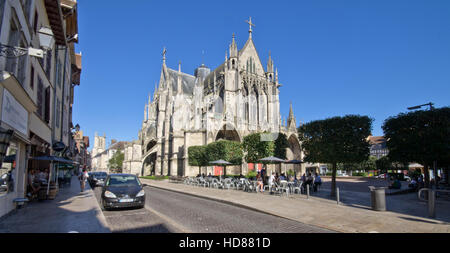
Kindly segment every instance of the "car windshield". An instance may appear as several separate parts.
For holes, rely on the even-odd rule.
[[[105,172],[99,172],[97,176],[100,177],[106,177],[107,175],[107,173]]]
[[[137,178],[135,176],[125,175],[113,175],[115,176],[110,176],[109,180],[107,181],[106,186],[139,186],[141,185]]]

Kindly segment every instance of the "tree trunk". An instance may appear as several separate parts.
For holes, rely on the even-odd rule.
[[[336,179],[337,165],[338,164],[334,163],[332,165],[332,174],[331,191],[331,197],[335,197],[336,195]]]

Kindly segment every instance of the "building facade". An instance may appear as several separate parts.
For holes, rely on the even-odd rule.
[[[106,146],[106,135],[100,136],[95,132],[94,146],[91,152],[91,171],[100,171],[109,173],[113,173],[109,164],[109,160],[113,157],[116,152],[125,152],[124,155],[126,158],[126,148],[131,142],[121,141],[117,142],[116,140],[111,140],[111,143],[107,149]],[[122,171],[127,174],[123,169],[125,165],[122,162]]]
[[[302,159],[297,132],[296,120],[291,106],[288,119],[283,121],[280,115],[279,84],[278,73],[270,54],[265,68],[262,63],[252,38],[252,25],[250,20],[249,38],[239,51],[233,34],[231,43],[222,64],[212,71],[203,64],[195,70],[193,75],[181,72],[181,62],[177,70],[169,68],[166,64],[166,50],[163,51],[163,60],[159,83],[152,97],[150,96],[144,110],[144,119],[138,135],[140,140],[136,145],[142,147],[141,174],[192,176],[198,174],[198,167],[189,167],[187,151],[190,146],[206,145],[215,141],[223,139],[241,142],[246,135],[258,132],[267,132],[266,139],[275,140],[280,132],[286,134],[289,142],[287,153],[288,159]],[[241,167],[226,168],[233,174],[240,171]],[[242,168],[246,174],[249,165],[243,163]],[[285,165],[290,168],[298,165]]]
[[[72,123],[72,110],[74,86],[78,84],[81,71],[81,54],[78,59],[73,48],[78,39],[77,10],[77,4],[75,0],[19,0],[9,1],[1,0],[0,5],[0,96],[1,114],[0,131],[7,130],[14,131],[8,149],[5,153],[10,159],[2,163],[2,172],[6,170],[11,173],[10,182],[11,187],[0,193],[0,217],[14,208],[13,199],[26,196],[28,170],[33,169],[43,170],[47,169],[53,172],[50,181],[56,181],[54,167],[50,167],[49,162],[33,160],[33,157],[52,155],[64,156],[71,158],[73,142],[71,131]],[[63,142],[66,147],[64,154],[55,152],[51,148],[54,142]],[[44,41],[40,35],[48,30],[54,42],[44,47]],[[38,56],[32,51],[43,50],[43,55]]]
[[[386,138],[385,140],[384,136],[369,136],[368,138],[370,145],[370,156],[376,157],[378,159],[384,156],[387,156],[389,152],[389,151],[386,145]]]
[[[123,170],[122,168],[123,173],[133,174],[138,175],[142,175],[143,173],[142,168],[142,147],[138,139],[137,141],[129,142],[125,145],[124,151],[124,155]]]
[[[88,151],[89,145],[89,137],[87,136],[83,136],[83,130],[79,130],[75,132],[74,136],[75,148],[74,157],[74,161],[78,162],[79,167],[83,168],[90,169],[90,155]]]

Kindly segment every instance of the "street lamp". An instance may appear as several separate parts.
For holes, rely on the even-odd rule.
[[[3,161],[4,156],[5,156],[11,139],[14,132],[13,130],[6,130],[2,128],[0,128],[0,168]]]
[[[432,102],[426,104],[410,107],[406,108],[409,110],[412,110],[419,109],[424,106],[430,106],[430,110],[434,109],[433,104],[434,106],[434,103],[430,103]]]
[[[29,48],[25,48],[0,44],[0,56],[4,56],[10,58],[18,57],[29,54],[28,55],[36,57],[43,58],[44,54],[44,50],[47,51],[52,49],[54,45],[55,41],[51,29],[47,27],[42,27],[38,32],[39,39],[40,45],[43,49],[38,49],[30,47]]]

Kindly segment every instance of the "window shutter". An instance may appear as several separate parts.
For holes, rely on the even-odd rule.
[[[44,117],[46,122],[49,123],[50,117],[50,86],[45,89],[45,117]]]
[[[37,95],[38,115],[42,117],[43,115],[43,91],[43,85],[41,80],[39,76],[38,78],[38,88]]]

